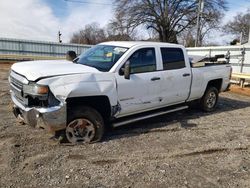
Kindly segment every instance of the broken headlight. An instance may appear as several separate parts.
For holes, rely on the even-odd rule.
[[[23,93],[26,94],[32,95],[35,96],[40,96],[42,95],[45,96],[43,95],[47,96],[49,92],[49,90],[48,86],[41,85],[35,84],[31,84],[27,85],[23,85]]]
[[[58,101],[50,91],[48,86],[46,85],[40,85],[35,83],[31,83],[27,85],[23,85],[23,96],[28,99],[28,103],[27,105],[31,107],[31,106],[40,107],[46,107],[59,105],[60,101]]]

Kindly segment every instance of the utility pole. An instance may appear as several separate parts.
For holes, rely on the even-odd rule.
[[[197,17],[197,30],[195,43],[195,47],[199,46],[200,44],[200,33],[201,35],[200,20],[201,20],[204,7],[204,0],[199,0],[198,6]]]
[[[58,39],[59,43],[62,43],[61,36],[62,35],[59,29],[58,34]]]
[[[241,32],[240,37],[240,46],[242,44],[243,36],[243,32]]]
[[[250,26],[249,26],[248,39],[247,43],[250,44]]]

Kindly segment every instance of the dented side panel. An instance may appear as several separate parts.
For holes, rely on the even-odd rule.
[[[72,97],[93,96],[103,95],[108,97],[110,102],[111,106],[113,106],[117,105],[117,95],[116,84],[115,79],[113,73],[101,73],[103,74],[95,73],[84,73],[86,74],[81,74],[62,76],[43,79],[38,82],[38,84],[50,85],[49,86],[49,87],[54,96],[60,100],[65,100],[68,98]]]

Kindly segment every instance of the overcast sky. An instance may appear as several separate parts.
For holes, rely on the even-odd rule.
[[[94,22],[98,22],[101,26],[105,26],[113,16],[112,9],[111,0],[97,0],[93,1],[81,0],[72,0],[75,1],[92,2],[90,3],[74,3],[63,0],[0,0],[0,37],[18,38],[34,40],[51,41],[57,42],[57,34],[60,29],[63,42],[68,42],[73,32],[75,32],[84,27],[84,25]],[[246,11],[250,6],[250,0],[228,0],[229,4],[229,9],[225,16],[223,23],[225,23],[230,20],[239,12]],[[212,41],[221,43],[222,44],[227,42],[230,37],[216,33]]]

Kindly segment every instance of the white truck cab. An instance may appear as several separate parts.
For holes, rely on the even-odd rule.
[[[21,121],[34,127],[39,126],[47,127],[50,131],[64,133],[69,142],[74,143],[82,143],[98,141],[102,138],[107,122],[114,127],[171,112],[188,108],[188,103],[195,100],[199,100],[201,107],[204,111],[211,111],[215,109],[218,99],[218,93],[227,89],[230,83],[231,67],[227,61],[222,61],[212,62],[204,60],[202,66],[193,66],[191,60],[188,56],[184,47],[180,45],[174,44],[155,42],[105,42],[94,46],[78,57],[72,62],[63,60],[27,62],[17,63],[12,66],[9,78],[11,94],[12,100],[14,104],[14,113]]]

